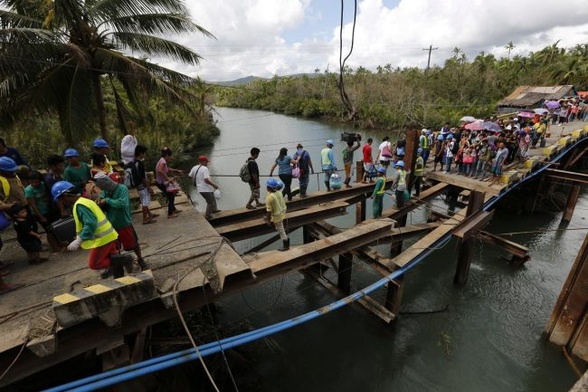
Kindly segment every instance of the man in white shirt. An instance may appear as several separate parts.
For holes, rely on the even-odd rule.
[[[199,165],[194,166],[188,174],[190,178],[193,178],[194,184],[199,192],[208,204],[206,209],[205,216],[207,220],[212,218],[212,214],[220,212],[217,208],[214,192],[219,187],[211,181],[208,167],[209,159],[204,155],[199,155]]]

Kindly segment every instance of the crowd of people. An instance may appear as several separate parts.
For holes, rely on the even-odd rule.
[[[48,260],[42,256],[44,236],[38,227],[43,227],[48,246],[54,254],[65,250],[74,251],[81,248],[89,250],[88,264],[91,269],[100,271],[101,278],[118,277],[137,269],[146,270],[148,266],[142,255],[136,231],[133,225],[129,187],[135,187],[139,195],[144,224],[156,223],[157,215],[149,209],[153,192],[145,165],[146,147],[139,144],[135,136],[127,134],[121,142],[122,173],[113,167],[114,161],[109,160],[110,146],[106,140],[99,138],[92,143],[93,152],[86,163],[75,148],[67,148],[63,155],[52,154],[46,158],[47,166],[43,172],[33,169],[15,148],[6,146],[4,140],[0,138],[0,230],[13,225],[18,243],[27,254],[30,265],[39,264]],[[171,149],[164,147],[155,169],[156,184],[166,196],[168,203],[167,218],[176,218],[180,212],[175,206],[174,200],[179,189],[175,175],[182,174],[181,170],[170,168],[168,164],[173,156]],[[10,273],[11,261],[0,261],[0,294],[19,288],[19,284],[8,284],[2,278]],[[58,229],[68,225],[75,230],[74,238],[63,238]],[[121,252],[122,250],[135,253],[135,257]],[[198,179],[205,174],[204,170],[197,174]],[[201,158],[201,163],[206,167],[206,159]],[[0,237],[0,251],[3,242]]]

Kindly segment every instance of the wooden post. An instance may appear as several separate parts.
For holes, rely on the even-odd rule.
[[[473,238],[470,237],[461,241],[456,271],[454,278],[454,284],[465,284],[468,278],[471,262],[473,255]],[[477,191],[473,191],[470,195],[468,206],[466,214],[466,218],[477,212],[482,208],[484,201],[485,193]]]
[[[407,188],[410,194],[414,183],[414,168],[416,161],[417,152],[419,145],[419,131],[414,129],[407,131],[405,150],[404,162],[405,166],[405,170],[409,171],[409,175],[407,179]]]
[[[352,264],[353,256],[351,253],[344,253],[339,255],[338,272],[338,277],[337,284],[338,288],[347,294],[349,294],[351,289]]]
[[[586,294],[588,291],[588,237],[587,235],[572,267],[552,312],[545,330],[546,335],[551,342],[561,346],[567,346],[571,352],[586,361],[588,360],[588,297]]]
[[[573,216],[575,206],[579,197],[581,186],[580,184],[573,184],[570,191],[567,201],[566,206],[564,213],[562,217],[562,222],[570,222]]]
[[[393,281],[388,283],[385,301],[384,307],[395,315],[394,320],[397,320],[400,309],[404,286],[404,276],[401,276]]]
[[[366,220],[366,201],[365,199],[355,205],[356,207],[356,224],[358,224]]]
[[[364,173],[363,160],[359,161],[356,161],[356,178],[355,182],[357,183],[361,183],[363,179]]]
[[[307,225],[304,225],[303,228],[303,243],[305,244],[309,243],[313,241],[310,231]]]
[[[402,253],[403,241],[401,240],[395,240],[393,239],[391,243],[390,250],[390,257],[393,258],[401,254]],[[400,217],[396,220],[396,224],[395,227],[405,227],[406,225],[407,219],[407,215],[402,215],[404,216]]]

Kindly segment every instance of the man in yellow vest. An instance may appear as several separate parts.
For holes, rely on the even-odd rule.
[[[422,148],[417,148],[417,158],[415,164],[415,168],[414,172],[415,180],[414,184],[415,190],[415,195],[419,198],[421,188],[421,184],[424,176],[424,172],[425,164],[423,156],[424,152]]]
[[[402,160],[395,162],[395,171],[392,177],[393,181],[391,189],[395,190],[396,205],[398,209],[402,208],[408,199],[407,195],[405,194],[407,189],[406,181],[406,177],[407,173],[404,169],[404,162]]]
[[[80,248],[90,250],[90,254],[88,260],[89,268],[95,270],[104,270],[100,277],[105,278],[112,274],[116,277],[124,276],[124,272],[121,258],[112,256],[118,255],[117,242],[118,234],[106,217],[104,213],[94,201],[82,197],[76,193],[76,189],[74,185],[66,181],[59,181],[53,185],[51,192],[55,202],[61,200],[66,206],[73,206],[72,211],[75,222],[77,237],[66,247],[70,251],[74,251]]]

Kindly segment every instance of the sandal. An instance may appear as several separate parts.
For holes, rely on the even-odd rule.
[[[10,262],[0,261],[0,270],[3,269],[5,269],[9,267],[14,264],[14,262]]]
[[[152,213],[151,216],[151,220],[154,218],[158,217],[159,215],[160,214]]]
[[[155,223],[158,222],[154,219],[149,219],[151,220],[144,221],[143,224],[144,225]]]
[[[255,210],[256,208],[255,206],[251,205],[246,205],[246,208],[250,210]]]

